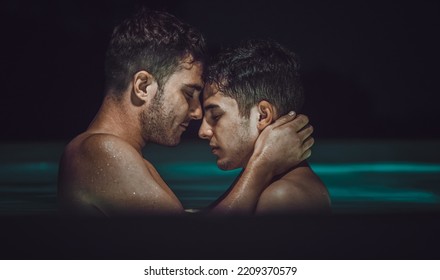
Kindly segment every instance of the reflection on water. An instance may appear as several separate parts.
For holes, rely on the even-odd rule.
[[[370,162],[311,162],[311,166],[327,185],[330,193],[334,213],[369,213],[376,212],[380,213],[406,211],[439,210],[440,200],[440,163],[426,162]],[[63,144],[45,146],[46,153],[41,152],[41,147],[28,147],[20,150],[20,154],[12,152],[0,160],[0,215],[56,215],[56,182],[58,167],[58,160]],[[180,160],[176,161],[171,160],[176,153],[175,149],[168,149],[149,155],[161,175],[181,200],[185,208],[199,208],[207,206],[223,193],[227,189],[239,172],[239,170],[229,171],[222,171],[218,169],[209,153],[202,151],[203,155],[199,156],[199,150],[195,150],[194,146],[183,147],[189,157],[187,161]],[[33,157],[28,154],[38,155]]]

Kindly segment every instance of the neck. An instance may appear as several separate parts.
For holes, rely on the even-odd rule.
[[[121,138],[135,148],[140,154],[142,149],[146,144],[146,143],[142,136],[141,129],[138,117],[138,110],[137,110],[123,99],[119,100],[111,95],[106,95],[100,108],[97,114],[89,126],[87,130],[92,133],[99,133],[110,134]]]

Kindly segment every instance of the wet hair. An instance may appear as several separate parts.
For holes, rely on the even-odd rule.
[[[133,16],[122,21],[119,25],[115,27],[106,53],[105,62],[105,69],[106,91],[110,91],[119,96],[126,89],[131,79],[135,73],[141,70],[145,70],[154,76],[158,83],[159,89],[162,87],[168,77],[175,71],[182,61],[188,57],[192,57],[193,62],[199,62],[204,63],[205,55],[205,41],[201,33],[200,33],[190,26],[182,22],[174,16],[166,12],[154,11],[143,9]]]
[[[299,74],[299,62],[295,54],[279,44],[275,42],[267,40],[249,40],[242,43],[237,48],[227,49],[221,52],[209,67],[206,82],[216,85],[224,95],[236,99],[241,116],[249,117],[251,108],[256,105],[261,101],[265,100],[274,105],[280,115],[284,115],[293,109],[297,113],[301,108],[304,102],[304,96]]]

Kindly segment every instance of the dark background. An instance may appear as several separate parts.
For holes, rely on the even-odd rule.
[[[179,1],[27,1],[2,1],[1,8],[1,96],[0,101],[1,141],[30,141],[67,140],[84,131],[98,109],[103,95],[103,60],[108,40],[114,25],[142,2],[154,9],[166,10],[196,27],[205,34],[212,54],[225,46],[233,45],[246,38],[271,38],[287,46],[299,54],[302,64],[302,75],[307,98],[304,112],[310,116],[318,138],[378,138],[431,139],[440,137],[439,120],[439,58],[439,5],[436,1],[392,2],[350,1]],[[185,138],[196,137],[197,123],[186,133]]]
[[[434,1],[395,2],[349,1],[155,1],[91,1],[5,0],[0,3],[0,141],[66,141],[85,130],[98,109],[103,95],[103,62],[105,50],[114,24],[143,2],[152,8],[166,10],[198,28],[205,34],[212,53],[248,37],[274,39],[294,50],[301,57],[306,99],[305,113],[309,115],[315,128],[315,137],[322,139],[440,139],[439,88],[439,4]],[[195,258],[251,259],[255,258],[274,259],[439,259],[440,248],[438,214],[421,213],[406,215],[337,215],[326,217],[247,219],[209,220],[195,218],[181,219],[152,218],[147,220],[74,220],[1,217],[0,240],[8,240],[0,251],[0,259],[72,259]],[[195,137],[196,123],[184,138]]]

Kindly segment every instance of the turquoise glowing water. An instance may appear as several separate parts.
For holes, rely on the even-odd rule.
[[[327,185],[331,197],[333,213],[379,213],[436,210],[440,209],[440,160],[434,152],[423,155],[406,147],[400,143],[376,143],[376,147],[368,142],[343,145],[339,142],[327,142],[316,149],[310,162],[312,168]],[[0,146],[2,157],[0,161],[0,215],[56,215],[56,181],[58,169],[58,162],[64,143],[32,143],[30,144],[5,144]],[[145,156],[153,162],[161,175],[181,200],[185,208],[195,208],[206,207],[224,192],[232,182],[240,170],[222,171],[217,168],[213,157],[205,146],[198,143],[182,143],[179,147],[171,148],[152,146],[144,151]],[[382,151],[375,157],[371,157],[371,150]],[[390,150],[397,148],[408,157],[403,157],[397,150],[390,154]],[[428,146],[439,147],[439,143],[429,142]],[[385,144],[392,148],[386,149]],[[422,147],[426,148],[427,144],[423,144]],[[357,151],[355,156],[353,151]]]

